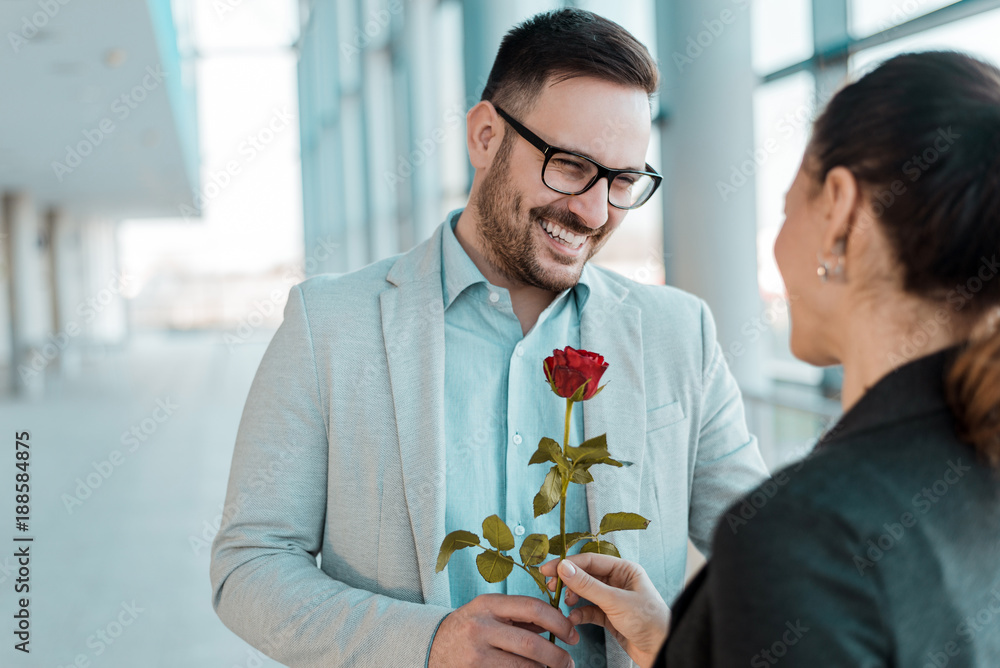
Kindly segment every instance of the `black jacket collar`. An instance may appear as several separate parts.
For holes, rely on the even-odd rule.
[[[881,428],[931,413],[950,410],[946,399],[944,381],[945,375],[960,350],[960,346],[954,346],[910,362],[897,368],[882,378],[858,400],[829,431],[825,433],[815,447],[820,448],[870,430]]]

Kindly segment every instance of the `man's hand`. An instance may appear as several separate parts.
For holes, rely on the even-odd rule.
[[[568,653],[537,634],[551,632],[568,644],[579,642],[579,635],[570,621],[557,610],[541,600],[525,596],[493,594],[479,596],[449,614],[441,624],[433,640],[429,661],[429,668],[462,668],[471,667],[534,668],[545,666],[552,668],[570,668],[574,665]]]
[[[556,574],[562,579],[568,589],[565,599],[566,604],[572,606],[582,598],[594,604],[580,607],[571,611],[569,618],[573,624],[594,624],[605,628],[615,637],[631,658],[643,668],[652,666],[668,634],[670,611],[641,566],[633,562],[607,555],[580,553],[563,560],[555,559],[539,567],[542,574],[553,579],[548,582],[549,590],[556,590]]]

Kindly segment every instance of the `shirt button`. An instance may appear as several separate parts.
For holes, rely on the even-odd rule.
[[[523,346],[519,345],[516,348],[516,355],[519,357],[523,357],[524,353],[524,351]]]
[[[520,445],[521,444],[523,439],[522,438],[519,434],[515,434],[512,439],[514,444],[516,445]]]
[[[489,301],[494,304],[498,302],[500,298],[499,294],[495,292],[491,292],[489,295]]]
[[[525,528],[519,524],[515,527],[514,531],[515,535],[520,536],[522,536],[525,532]]]

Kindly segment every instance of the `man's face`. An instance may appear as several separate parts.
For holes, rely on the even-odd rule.
[[[586,262],[601,248],[628,213],[608,204],[608,179],[602,179],[581,195],[563,195],[548,188],[542,181],[543,154],[504,123],[504,142],[485,174],[474,204],[480,215],[479,237],[484,255],[493,267],[510,280],[558,293],[576,284]],[[589,157],[610,168],[643,170],[650,134],[650,113],[646,92],[582,76],[545,87],[530,112],[517,120],[548,143]]]

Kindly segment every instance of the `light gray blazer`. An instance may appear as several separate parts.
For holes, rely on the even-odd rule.
[[[436,557],[445,535],[444,336],[440,227],[430,239],[407,253],[342,276],[317,276],[291,289],[282,324],[268,346],[252,384],[239,427],[222,524],[212,548],[213,605],[223,622],[242,638],[276,660],[291,666],[356,667],[423,666],[435,628],[451,609],[448,572],[435,573]],[[610,365],[603,394],[584,405],[585,438],[606,432],[613,457],[635,463],[627,468],[595,467],[586,495],[593,530],[606,512],[636,511],[652,521],[647,531],[620,532],[613,537],[623,556],[639,562],[668,603],[682,590],[689,537],[706,554],[715,524],[725,508],[767,476],[755,439],[747,434],[740,392],[724,361],[709,310],[703,301],[671,287],[643,285],[590,265],[591,293],[581,317],[581,347],[603,354]],[[616,641],[606,634],[608,666],[616,668],[633,665]]]

